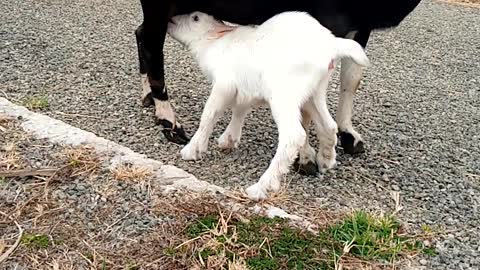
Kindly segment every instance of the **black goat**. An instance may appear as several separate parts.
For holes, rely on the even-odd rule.
[[[307,11],[323,25],[331,30],[336,36],[352,38],[365,48],[372,30],[395,27],[419,4],[420,0],[268,0],[140,0],[142,7],[144,18],[143,22],[135,32],[137,41],[140,69],[143,85],[143,106],[155,105],[155,115],[157,122],[163,126],[163,132],[168,140],[180,144],[186,143],[188,139],[180,123],[176,121],[175,113],[169,101],[165,81],[165,77],[163,49],[168,23],[172,16],[180,14],[185,14],[195,11],[199,11],[212,15],[218,19],[238,24],[260,24],[276,14],[286,11]],[[346,153],[359,153],[364,151],[364,146],[360,135],[353,128],[351,120],[353,109],[353,99],[362,75],[362,69],[348,58],[341,62],[341,92],[337,112],[337,120],[341,144]]]

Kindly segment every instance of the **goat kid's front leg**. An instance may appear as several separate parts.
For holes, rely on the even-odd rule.
[[[279,134],[279,141],[276,153],[267,169],[261,177],[259,181],[246,189],[246,193],[251,200],[257,201],[267,198],[267,194],[269,191],[276,192],[280,190],[281,180],[288,172],[290,167],[299,153],[299,149],[304,145],[306,137],[306,133],[301,124],[300,106],[294,103],[286,106],[288,102],[280,103],[271,103],[272,114],[277,125]]]
[[[240,141],[242,128],[243,128],[245,119],[247,115],[251,108],[251,106],[240,105],[232,107],[232,115],[231,120],[227,127],[223,133],[218,139],[218,144],[219,148],[224,149],[230,149],[237,148]]]
[[[218,119],[223,114],[229,104],[230,105],[233,101],[234,96],[230,89],[216,84],[213,88],[203,110],[199,127],[190,141],[181,151],[182,160],[197,160],[201,159],[203,154],[207,151],[209,138]]]

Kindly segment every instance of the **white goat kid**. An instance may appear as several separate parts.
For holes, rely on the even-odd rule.
[[[361,46],[353,40],[337,38],[327,29],[305,12],[284,12],[275,16],[258,26],[228,26],[205,13],[195,12],[188,15],[174,16],[168,26],[168,34],[186,46],[196,58],[202,71],[214,83],[201,117],[199,128],[190,141],[181,151],[182,158],[186,160],[198,160],[207,151],[208,141],[217,120],[228,107],[232,108],[232,120],[218,141],[220,148],[232,148],[237,147],[246,115],[252,107],[268,102],[279,133],[279,139],[277,151],[268,168],[257,183],[246,189],[249,198],[253,200],[265,199],[269,191],[277,192],[280,188],[280,179],[286,174],[300,150],[300,161],[316,161],[321,170],[331,168],[335,165],[336,154],[335,150],[337,125],[329,113],[326,102],[327,87],[334,65],[339,58],[349,57],[362,66],[369,66],[369,61]],[[319,152],[315,158],[315,150],[308,144],[307,133],[311,118],[315,124],[320,146]]]

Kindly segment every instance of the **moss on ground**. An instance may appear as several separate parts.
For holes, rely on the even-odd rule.
[[[44,234],[24,234],[21,239],[21,243],[26,246],[28,247],[40,249],[44,249],[49,247],[50,245],[50,241],[48,236]]]
[[[49,102],[47,98],[48,97],[38,96],[32,96],[30,97],[29,97],[23,101],[23,105],[29,109],[33,110],[38,109],[45,109],[49,107]]]

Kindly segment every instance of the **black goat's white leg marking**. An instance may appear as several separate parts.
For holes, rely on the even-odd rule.
[[[337,111],[337,121],[340,133],[340,141],[345,153],[355,154],[364,152],[364,146],[360,134],[355,131],[352,124],[353,106],[353,100],[362,77],[362,67],[353,62],[351,59],[342,59],[341,66],[341,85],[339,101]]]
[[[295,171],[296,171],[303,175],[310,175],[315,176],[318,172],[318,168],[316,162],[316,153],[313,147],[309,143],[308,137],[310,122],[311,124],[311,115],[309,109],[302,109],[302,125],[305,130],[306,136],[305,140],[305,144],[300,148],[299,153],[299,157],[295,161],[293,166]]]
[[[140,74],[141,78],[142,94],[142,99],[141,99],[143,107],[148,107],[154,105],[154,102],[151,91],[152,92],[147,74],[146,73],[144,74]]]
[[[176,118],[174,110],[172,106],[168,100],[164,100],[154,99],[155,109],[155,115],[157,119],[158,124],[162,124],[161,121],[168,121],[172,126],[176,126],[177,125],[176,120]]]
[[[185,144],[188,142],[188,138],[185,133],[180,123],[176,122],[176,116],[173,107],[169,101],[168,98],[164,100],[153,98],[155,106],[155,118],[156,124],[160,124],[163,128],[162,132],[163,132],[167,139],[172,142],[179,144]],[[164,92],[166,96],[166,91],[164,88]]]

